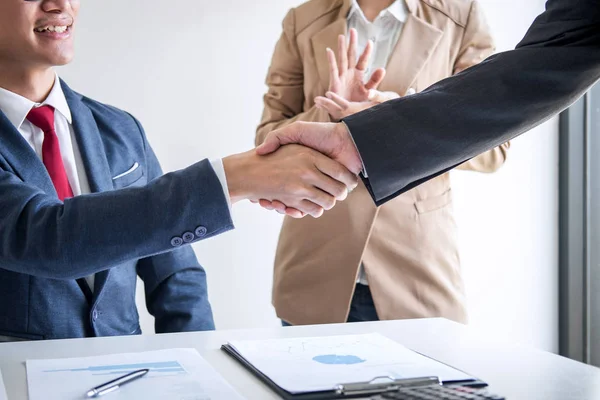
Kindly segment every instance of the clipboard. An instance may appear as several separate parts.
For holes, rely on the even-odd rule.
[[[397,380],[390,377],[374,377],[370,382],[343,383],[339,383],[333,390],[297,393],[291,393],[277,385],[273,380],[263,373],[248,361],[229,344],[221,345],[221,350],[223,351],[241,364],[276,393],[285,400],[325,400],[342,399],[363,398],[397,390],[400,388],[431,385],[444,385],[437,376],[431,376],[419,378],[401,379]],[[447,382],[450,384],[461,384],[476,387],[484,387],[488,384],[480,380],[475,379],[467,381],[457,381]]]

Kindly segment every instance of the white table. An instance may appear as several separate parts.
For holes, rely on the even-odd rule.
[[[465,371],[489,383],[492,391],[505,396],[510,400],[600,400],[600,369],[548,353],[526,348],[492,343],[474,334],[465,326],[442,319],[413,320],[350,324],[278,328],[259,330],[242,330],[176,334],[29,342],[0,344],[0,367],[7,388],[8,400],[27,399],[26,372],[24,361],[28,359],[73,357],[185,347],[196,348],[218,372],[249,400],[266,400],[278,398],[275,394],[220,349],[221,344],[234,339],[260,339],[267,338],[321,336],[378,332],[408,347]]]

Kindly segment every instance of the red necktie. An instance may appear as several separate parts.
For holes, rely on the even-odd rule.
[[[28,114],[27,119],[44,132],[44,138],[42,148],[42,160],[49,174],[57,192],[58,196],[61,201],[67,198],[73,197],[73,193],[67,177],[60,150],[59,142],[54,125],[54,108],[48,105],[34,108]]]

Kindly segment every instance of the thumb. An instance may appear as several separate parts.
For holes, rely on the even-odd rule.
[[[267,137],[263,143],[256,148],[256,153],[261,156],[270,154],[276,151],[281,145],[281,144],[276,134],[272,133],[267,136]]]
[[[274,152],[282,146],[288,144],[293,144],[295,143],[302,144],[303,128],[303,122],[295,122],[285,127],[275,130],[268,134],[264,142],[256,148],[256,153],[261,156],[270,154]]]

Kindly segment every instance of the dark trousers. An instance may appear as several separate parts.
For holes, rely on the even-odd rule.
[[[379,320],[370,290],[368,286],[357,283],[352,300],[347,322],[360,322],[377,321]],[[282,320],[282,326],[290,326],[290,324]]]

